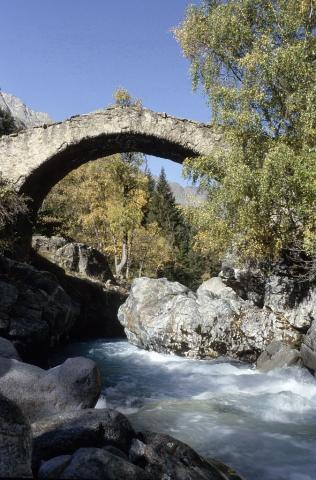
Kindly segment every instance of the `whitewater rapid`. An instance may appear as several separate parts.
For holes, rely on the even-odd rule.
[[[184,359],[176,356],[144,351],[123,341],[99,340],[71,344],[52,359],[55,364],[69,356],[84,355],[96,360],[101,372],[103,381],[102,394],[96,408],[112,407],[127,415],[136,430],[149,430],[167,433],[187,443],[205,457],[216,458],[232,466],[248,480],[314,480],[316,476],[316,381],[307,371],[296,367],[289,368],[264,374],[248,365],[231,362]]]

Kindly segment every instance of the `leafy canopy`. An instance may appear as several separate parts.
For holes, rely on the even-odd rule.
[[[190,6],[182,23],[175,31],[175,35],[191,65],[193,86],[202,85],[212,110],[213,121],[224,129],[231,148],[212,157],[189,160],[186,164],[186,173],[195,180],[199,179],[209,191],[209,199],[204,208],[196,212],[195,221],[199,231],[195,241],[198,248],[211,250],[220,256],[233,244],[238,247],[239,253],[246,257],[278,257],[284,249],[297,249],[310,255],[315,254],[316,206],[316,11],[315,0],[207,0],[200,6]]]

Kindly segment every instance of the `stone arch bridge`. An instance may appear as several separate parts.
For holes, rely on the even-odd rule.
[[[139,152],[169,159],[181,164],[185,158],[208,154],[225,146],[222,135],[214,130],[214,127],[184,119],[180,119],[135,106],[130,107],[114,106],[93,113],[75,116],[62,122],[28,129],[16,134],[5,136],[0,139],[0,175],[14,183],[16,189],[32,199],[34,214],[51,188],[69,172],[86,162],[116,153],[127,152]]]

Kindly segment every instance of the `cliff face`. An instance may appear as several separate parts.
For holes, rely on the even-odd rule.
[[[8,93],[0,91],[0,107],[4,110],[10,111],[16,122],[18,127],[27,128],[36,126],[40,126],[44,124],[50,124],[54,122],[47,113],[37,112],[33,110],[28,107],[18,98]]]

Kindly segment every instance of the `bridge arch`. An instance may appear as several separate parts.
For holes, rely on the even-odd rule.
[[[154,112],[150,110],[138,107],[113,106],[93,113],[75,116],[62,122],[32,128],[0,139],[0,172],[2,176],[12,182],[18,191],[24,193],[33,200],[32,205],[35,214],[50,189],[70,171],[89,161],[116,153],[129,152],[139,152],[169,159],[181,164],[185,158],[208,154],[217,149],[226,148],[222,134],[216,131],[211,126]]]

